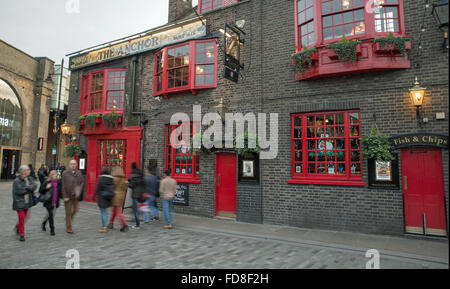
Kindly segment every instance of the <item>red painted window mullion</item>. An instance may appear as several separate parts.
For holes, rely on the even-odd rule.
[[[350,128],[349,113],[344,113],[344,126],[345,146],[345,160],[346,166],[345,164],[346,170],[346,177],[349,178],[351,177],[351,152],[350,143],[351,145],[350,138]]]
[[[301,129],[302,149],[302,171],[301,175],[305,177],[308,167],[309,163],[308,156],[308,149],[306,137],[307,135],[307,127],[306,129],[307,123],[307,119],[305,116],[305,114],[303,114],[301,119],[302,125]]]

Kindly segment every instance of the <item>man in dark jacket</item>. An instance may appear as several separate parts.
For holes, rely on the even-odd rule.
[[[156,198],[159,197],[159,188],[160,182],[158,176],[157,176],[153,174],[153,170],[150,166],[145,172],[144,180],[145,186],[145,191],[149,196],[147,200],[147,203],[152,214],[154,220],[159,220],[159,210],[157,209]],[[144,213],[144,222],[148,223],[149,219],[149,212]]]
[[[93,200],[98,202],[98,207],[99,205],[101,215],[102,227],[99,231],[101,233],[107,233],[107,220],[108,222],[107,216],[106,209],[111,206],[111,201],[114,196],[114,191],[113,178],[110,173],[110,169],[108,167],[104,167],[101,171],[101,175],[99,176],[97,185],[96,190],[93,197]]]
[[[32,200],[33,194],[37,187],[35,183],[33,178],[30,177],[30,170],[28,166],[25,165],[20,167],[18,171],[18,175],[15,179],[13,183],[12,193],[13,199],[13,210],[17,211],[18,218],[18,222],[15,228],[16,232],[20,235],[20,241],[25,241],[24,234],[24,227],[26,220],[29,215],[29,209],[34,205]]]
[[[137,168],[137,165],[134,161],[132,164],[132,168],[131,175],[128,181],[129,181],[129,186],[132,191],[133,207],[134,212],[135,216],[135,220],[136,224],[131,227],[135,229],[140,229],[140,224],[138,207],[138,203],[142,203],[145,201],[143,196],[145,188],[144,179],[141,171]]]
[[[44,183],[48,176],[48,171],[45,165],[46,164],[41,164],[41,166],[38,171],[38,177],[41,185],[41,187],[43,183]]]

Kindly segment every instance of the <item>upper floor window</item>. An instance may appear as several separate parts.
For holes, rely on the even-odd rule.
[[[215,40],[202,40],[200,41],[192,41],[182,44],[165,48],[155,54],[154,84],[153,95],[156,96],[173,92],[185,91],[190,90],[194,91],[198,89],[217,87],[217,46]]]
[[[297,49],[299,51],[304,47],[325,45],[331,42],[336,42],[341,40],[344,35],[347,38],[361,38],[359,39],[380,37],[384,33],[392,32],[397,35],[404,35],[403,14],[403,0],[381,0],[377,1],[371,0],[296,0],[295,6]]]
[[[92,112],[123,111],[125,90],[125,81],[126,73],[125,69],[105,69],[98,71],[90,72],[82,77],[80,101],[80,114],[84,114]]]
[[[199,0],[198,6],[198,10],[199,14],[203,14],[203,13],[207,12],[232,4],[239,2],[241,0]]]

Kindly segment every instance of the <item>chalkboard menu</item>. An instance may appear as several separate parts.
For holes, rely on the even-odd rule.
[[[177,183],[177,188],[175,196],[173,203],[176,205],[187,206],[189,205],[189,188],[188,184],[181,183]]]

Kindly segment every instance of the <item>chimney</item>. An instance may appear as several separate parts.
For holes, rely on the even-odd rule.
[[[169,13],[168,22],[170,23],[175,21],[179,19],[188,9],[192,10],[192,0],[169,0]]]

